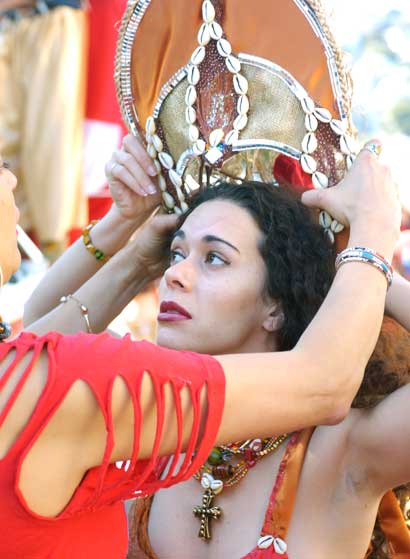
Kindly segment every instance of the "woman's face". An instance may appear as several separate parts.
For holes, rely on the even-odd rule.
[[[8,281],[11,275],[19,268],[21,257],[17,245],[17,235],[16,228],[19,217],[19,212],[15,204],[13,192],[17,183],[16,178],[4,165],[3,161],[0,156],[0,221],[1,225],[0,246],[0,263],[4,277],[4,282]]]
[[[258,249],[262,234],[252,217],[247,211],[232,202],[223,200],[214,200],[202,204],[190,214],[179,231],[175,235],[171,245],[171,263],[160,284],[160,312],[158,318],[158,344],[169,348],[190,350],[202,353],[218,354],[267,351],[274,349],[274,326],[272,316],[276,308],[275,304],[264,296],[266,268]]]

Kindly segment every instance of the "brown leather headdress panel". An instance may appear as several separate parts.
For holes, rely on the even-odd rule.
[[[291,160],[302,185],[317,188],[326,188],[339,182],[355,158],[350,111],[349,78],[343,67],[341,54],[330,31],[320,0],[152,0],[130,0],[122,25],[117,55],[116,80],[121,109],[129,129],[146,140],[148,152],[157,166],[164,203],[168,210],[180,213],[187,209],[191,190],[202,183],[205,169],[207,178],[223,173],[239,178],[247,159],[254,156],[256,150],[269,150],[271,170],[285,157]],[[332,240],[343,227],[328,215],[321,214],[321,223]]]

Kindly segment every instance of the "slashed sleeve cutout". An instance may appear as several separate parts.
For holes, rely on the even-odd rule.
[[[100,406],[106,426],[106,443],[103,461],[88,472],[83,482],[87,504],[93,507],[141,495],[145,495],[188,478],[201,466],[212,449],[221,421],[224,403],[225,383],[223,371],[219,363],[212,357],[165,349],[146,342],[134,342],[128,337],[118,340],[106,334],[95,336],[80,334],[76,336],[61,337],[56,348],[56,375],[73,381],[82,379],[87,382]],[[114,446],[113,387],[117,378],[121,378],[127,389],[132,403],[134,419],[132,453],[115,463],[112,454]],[[155,397],[156,427],[150,459],[139,460],[140,442],[144,421],[141,397],[141,388],[145,375],[149,375]],[[161,443],[169,434],[164,429],[166,414],[175,416],[173,439],[176,440],[171,467],[165,479],[159,480],[159,472],[163,463],[160,456]],[[183,427],[186,420],[181,400],[182,391],[189,392],[191,430],[189,440],[183,448]],[[74,512],[82,501],[80,489],[68,512]],[[185,459],[177,473],[175,468],[183,450],[187,453]],[[173,398],[164,399],[164,391],[171,388]],[[165,409],[171,405],[172,409]]]

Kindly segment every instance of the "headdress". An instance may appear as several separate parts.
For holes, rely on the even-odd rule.
[[[187,209],[191,191],[207,176],[211,183],[220,173],[230,169],[234,159],[260,149],[269,150],[274,166],[286,159],[303,179],[304,187],[325,188],[337,184],[352,164],[356,153],[351,115],[351,91],[349,75],[344,68],[342,56],[331,33],[320,0],[204,0],[129,0],[121,29],[116,62],[116,82],[122,114],[130,131],[141,136],[146,142],[148,152],[157,166],[164,204],[168,210],[180,213]],[[319,220],[332,240],[344,228],[323,211]]]

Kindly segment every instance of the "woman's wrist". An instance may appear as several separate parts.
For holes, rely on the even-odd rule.
[[[351,225],[348,247],[360,246],[369,248],[383,256],[387,261],[391,262],[393,257],[394,251],[398,238],[398,232],[392,227],[390,223],[379,222],[376,220],[365,223],[356,223]]]
[[[111,208],[108,212],[92,229],[92,244],[108,256],[113,256],[126,245],[133,234],[149,217],[151,213],[142,214],[132,219],[126,218],[122,216],[117,207],[113,204]]]
[[[104,268],[107,268],[107,272],[114,276],[117,285],[121,291],[133,292],[133,296],[146,287],[151,281],[155,280],[157,276],[149,268],[143,259],[136,252],[131,243],[127,245],[119,251],[116,254],[107,264]]]

